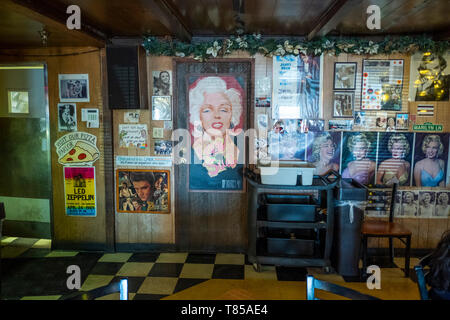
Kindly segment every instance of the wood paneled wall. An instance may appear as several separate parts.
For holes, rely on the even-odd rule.
[[[48,93],[50,128],[51,162],[53,197],[52,201],[53,207],[53,240],[52,244],[53,248],[88,249],[102,250],[106,249],[105,200],[105,174],[103,158],[103,107],[102,88],[101,49],[89,47],[81,48],[53,48],[22,50],[9,50],[0,52],[0,63],[41,62],[47,64],[48,78]],[[59,95],[58,74],[89,74],[90,103],[76,103],[78,125],[78,131],[87,132],[97,136],[97,146],[102,156],[94,163],[96,179],[97,217],[73,217],[65,215],[64,187],[63,166],[57,162],[58,158],[54,145],[56,140],[68,132],[58,132],[58,111]],[[98,108],[100,113],[100,128],[86,128],[86,122],[81,122],[81,111],[83,107]]]

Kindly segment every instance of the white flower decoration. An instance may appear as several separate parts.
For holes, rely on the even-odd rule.
[[[221,48],[221,47],[216,40],[215,42],[214,40],[213,45],[213,46],[208,48],[206,52],[208,54],[212,55],[213,57],[217,57],[218,52]]]

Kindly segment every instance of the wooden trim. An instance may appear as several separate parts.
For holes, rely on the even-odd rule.
[[[338,23],[342,20],[349,11],[349,7],[354,6],[354,0],[351,1],[347,0],[335,0],[320,17],[314,25],[316,26],[308,33],[307,39],[310,40],[317,36],[326,36],[330,31],[336,27]]]

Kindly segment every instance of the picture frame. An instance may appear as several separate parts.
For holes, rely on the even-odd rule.
[[[333,118],[354,118],[354,96],[355,96],[354,92],[349,92],[345,91],[339,92],[335,91],[333,94]]]
[[[335,62],[334,67],[334,73],[333,90],[355,90],[356,88],[357,62]]]
[[[116,169],[116,211],[123,213],[158,213],[167,214],[171,212],[171,190],[170,171],[158,169]],[[140,187],[149,192],[139,191]]]
[[[153,80],[153,95],[158,96],[165,96],[172,95],[172,71],[170,70],[165,70],[161,71],[154,71],[152,72]]]
[[[59,74],[58,77],[60,102],[90,102],[89,85],[89,74]]]
[[[398,130],[408,130],[409,128],[409,113],[396,113],[396,124],[395,129]]]
[[[77,117],[76,104],[74,103],[58,103],[58,130],[59,132],[64,131],[77,131]]]
[[[29,91],[24,89],[10,89],[7,91],[8,103],[8,112],[12,114],[29,114]]]
[[[152,96],[152,120],[164,120],[168,121],[172,120],[172,113],[171,96]]]

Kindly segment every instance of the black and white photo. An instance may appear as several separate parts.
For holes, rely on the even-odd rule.
[[[172,88],[171,84],[172,78],[172,72],[170,71],[153,71],[152,76],[153,74],[153,95],[156,96],[163,96],[172,95]]]
[[[59,93],[61,102],[90,102],[89,91],[89,74],[59,74]]]
[[[418,195],[417,191],[405,190],[406,191],[402,191],[402,198],[401,200],[402,202],[400,215],[406,217],[414,217],[417,215],[418,211],[417,203],[418,199]]]
[[[419,194],[419,205],[418,216],[422,218],[428,218],[432,217],[435,207],[435,192],[431,191],[420,191]]]
[[[77,125],[76,108],[76,104],[70,103],[59,103],[58,106],[58,131],[77,131]]]
[[[334,83],[334,90],[355,90],[356,78],[357,66],[357,62],[345,62],[347,63],[335,62]]]
[[[333,117],[349,117],[347,118],[353,117],[353,109],[354,93],[350,92],[334,92],[333,97]]]
[[[172,113],[171,102],[171,96],[153,96],[152,99],[152,120],[172,120],[171,113]]]

